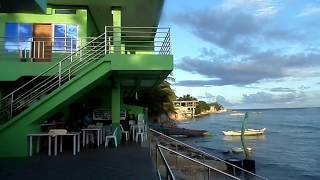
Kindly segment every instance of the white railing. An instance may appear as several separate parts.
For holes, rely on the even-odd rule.
[[[219,179],[224,180],[230,179],[235,180],[241,180],[241,179],[231,175],[198,160],[173,150],[160,144],[156,144],[156,167],[158,174],[159,179],[173,179],[194,179],[201,180],[199,179],[208,180],[215,179],[215,180]],[[164,162],[163,164],[159,164],[158,151],[160,152]]]
[[[70,80],[74,77],[85,67],[93,62],[98,60],[105,56],[105,45],[104,41],[105,37],[105,33],[88,42],[86,46],[84,46],[63,59],[48,69],[32,79],[15,90],[0,100],[1,108],[0,115],[0,119],[3,124],[18,114],[48,94],[61,86]]]
[[[129,54],[148,53],[163,55],[170,54],[170,28],[142,27],[105,27],[105,32],[99,36],[94,38],[90,37],[82,38],[78,40],[71,39],[57,39],[52,41],[37,37],[36,39],[31,39],[30,42],[22,42],[10,44],[14,46],[10,48],[5,40],[0,43],[0,51],[3,47],[9,54],[17,50],[20,51],[19,55],[23,58],[31,58],[34,60],[38,58],[42,58],[46,59],[48,56],[56,51],[59,52],[67,53],[65,58],[58,62],[48,69],[32,79],[7,95],[0,100],[0,124],[4,123],[11,119],[18,114],[23,111],[46,95],[58,88],[78,74],[82,69],[93,62],[98,60],[107,54],[117,53],[118,54]],[[60,46],[57,42],[63,42]]]
[[[86,45],[89,42],[96,38],[95,37],[67,38],[63,37],[47,38],[49,37],[26,38],[20,38],[0,37],[0,58],[4,59],[12,57],[15,58],[19,58],[22,60],[37,61],[38,59],[43,60],[50,60],[56,58],[51,56],[55,55],[53,54],[58,55],[60,54],[65,55],[69,55]],[[57,58],[61,58],[61,56],[57,56]]]
[[[168,180],[175,180],[175,177],[172,171],[162,150],[162,146],[161,145],[157,145],[156,148],[155,158],[155,162],[157,173],[159,180],[165,179]]]
[[[189,157],[190,156],[198,157],[195,159],[203,163],[207,164],[209,163],[215,165],[224,166],[228,167],[225,173],[227,173],[232,176],[236,177],[240,179],[246,179],[250,178],[267,180],[267,178],[261,176],[244,169],[226,161],[218,157],[196,148],[173,138],[150,128],[149,135],[150,153],[155,148],[156,144],[160,144],[169,148],[170,149],[185,155]],[[180,157],[176,156],[173,158],[177,162],[178,162]],[[187,167],[189,166],[182,166],[180,163],[180,169],[182,169]]]
[[[106,26],[105,30],[107,34],[107,40],[110,44],[108,51],[111,53],[132,54],[138,54],[136,53],[146,54],[150,53],[151,54],[167,55],[171,54],[171,45],[170,28],[146,27],[120,27]]]

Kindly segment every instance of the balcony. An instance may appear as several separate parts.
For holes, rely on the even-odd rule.
[[[81,37],[77,38],[65,37],[31,37],[27,38],[23,37],[0,37],[0,66],[2,70],[0,73],[0,81],[13,81],[23,76],[35,76],[61,61],[72,61],[81,57],[88,52],[94,52],[95,49],[103,45],[103,53],[111,59],[115,59],[114,67],[118,70],[124,69],[127,70],[138,70],[136,68],[141,70],[148,69],[162,70],[160,66],[164,65],[172,69],[173,59],[171,55],[171,51],[170,28],[144,27],[118,27],[106,26],[103,34],[98,37]],[[128,61],[119,61],[119,57]],[[12,73],[11,69],[16,69],[16,73]]]
[[[62,58],[71,54],[77,51],[81,52],[81,47],[88,46],[95,48],[97,42],[89,44],[86,44],[97,37],[82,37],[78,38],[66,37],[0,37],[0,61],[15,61],[19,60],[25,62],[37,62],[58,61]],[[106,33],[104,37],[101,37],[101,43],[103,40],[106,44],[105,54],[141,54],[164,55],[171,55],[170,28],[144,27],[118,27],[106,26],[105,31]]]

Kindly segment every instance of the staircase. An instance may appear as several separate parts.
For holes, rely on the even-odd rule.
[[[1,141],[0,155],[17,157],[26,155],[27,148],[21,149],[21,147],[27,147],[26,134],[40,131],[39,123],[47,119],[56,109],[62,105],[71,101],[79,95],[88,91],[100,80],[106,78],[111,72],[110,61],[106,60],[105,54],[108,53],[107,49],[110,45],[106,40],[106,34],[104,33],[89,42],[84,46],[34,78],[3,98],[0,102],[1,103],[0,116],[0,143]]]

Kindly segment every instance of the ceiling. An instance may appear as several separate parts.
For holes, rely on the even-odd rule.
[[[89,9],[97,25],[100,32],[104,31],[104,26],[108,25],[112,25],[112,21],[111,10],[114,7],[121,7],[122,13],[122,26],[145,26],[152,27],[158,25],[161,12],[163,6],[164,0],[67,0],[69,1],[63,0],[48,0],[48,4],[55,5],[60,5],[87,6]]]

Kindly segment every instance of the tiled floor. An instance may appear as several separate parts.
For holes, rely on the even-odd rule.
[[[91,180],[124,179],[133,180],[138,179],[136,180],[146,179],[148,180],[157,179],[156,173],[153,164],[149,155],[149,149],[133,143],[123,143],[118,148],[82,149],[80,153],[76,156],[72,155],[71,151],[64,152],[56,157],[49,157],[45,154],[36,155],[30,158],[22,159],[0,159],[0,180],[45,180]]]

